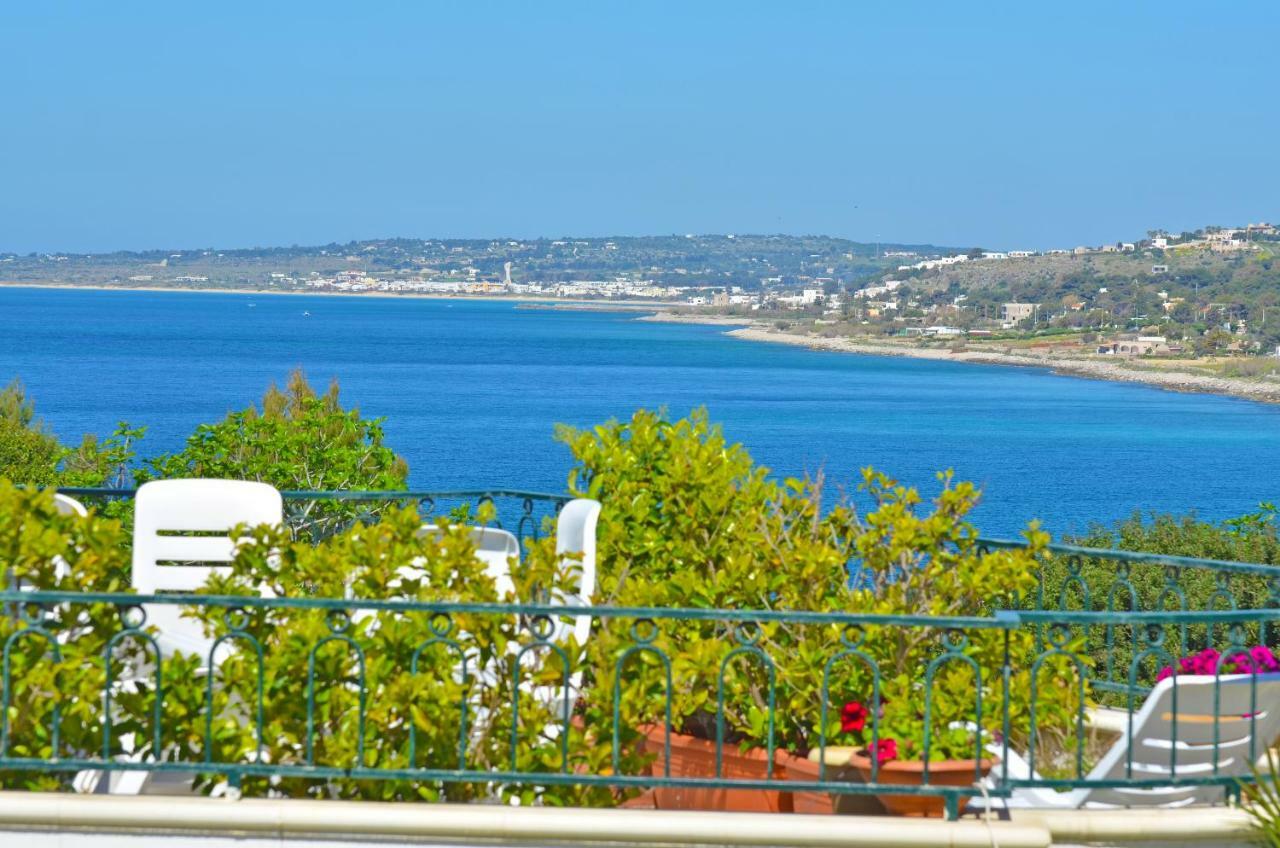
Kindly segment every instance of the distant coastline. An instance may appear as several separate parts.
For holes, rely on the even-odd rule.
[[[1057,374],[1100,380],[1137,383],[1173,391],[1212,394],[1268,403],[1280,403],[1280,382],[1272,383],[1170,370],[1138,369],[1116,362],[1070,358],[1055,355],[974,350],[953,351],[948,349],[918,347],[900,343],[828,337],[779,330],[754,319],[711,315],[705,316],[659,311],[637,320],[673,323],[689,323],[735,328],[726,330],[726,335],[743,340],[793,345],[813,349],[866,355],[893,356],[963,363],[1042,368]]]
[[[183,294],[227,294],[259,296],[298,296],[344,298],[410,299],[545,303],[570,308],[599,308],[606,311],[611,306],[621,307],[625,310],[634,310],[641,306],[646,311],[679,305],[671,302],[644,300],[588,301],[539,295],[505,294],[463,294],[408,292],[384,292],[304,291],[240,288],[182,288],[176,287],[38,283],[0,280],[0,288],[17,288],[63,290],[176,293]]]
[[[1280,383],[1191,373],[1185,371],[1132,368],[1119,361],[1072,358],[1049,354],[1017,353],[971,349],[959,351],[877,340],[830,337],[779,330],[753,318],[671,312],[669,308],[679,304],[641,300],[578,300],[532,295],[303,291],[289,291],[242,288],[184,288],[130,285],[55,284],[0,280],[0,288],[13,288],[258,296],[306,296],[330,298],[360,298],[531,303],[555,309],[642,312],[635,320],[706,325],[726,328],[726,335],[742,340],[793,345],[812,349],[865,355],[890,356],[978,364],[1043,368],[1057,374],[1100,380],[1137,383],[1173,391],[1212,394],[1268,403],[1280,403]]]

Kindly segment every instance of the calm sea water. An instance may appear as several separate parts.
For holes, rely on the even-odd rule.
[[[149,427],[144,453],[175,449],[194,427],[259,398],[266,385],[301,365],[317,384],[338,377],[346,401],[385,419],[389,443],[409,461],[414,486],[437,489],[494,486],[562,491],[571,458],[550,436],[557,421],[586,426],[660,404],[681,415],[700,404],[760,461],[786,476],[824,468],[830,481],[852,487],[859,467],[873,465],[928,492],[936,491],[935,471],[949,467],[984,488],[984,500],[975,517],[983,532],[1009,534],[1036,517],[1056,533],[1126,516],[1134,510],[1188,512],[1215,519],[1237,515],[1279,495],[1275,470],[1280,467],[1280,408],[1239,400],[1056,376],[1035,370],[857,356],[735,340],[713,327],[636,322],[629,314],[518,309],[512,304],[393,299],[74,291],[0,288],[0,381],[21,376],[44,418],[65,439],[109,431],[120,419]]]

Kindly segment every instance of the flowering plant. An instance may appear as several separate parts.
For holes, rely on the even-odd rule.
[[[851,735],[864,746],[858,753],[871,759],[873,753],[878,764],[882,765],[887,762],[898,758],[898,744],[896,739],[882,736],[878,739],[873,739],[873,733],[868,719],[870,714],[866,705],[859,701],[848,701],[842,706],[840,718],[840,728],[842,733]]]
[[[1225,655],[1214,648],[1207,648],[1199,652],[1179,659],[1176,671],[1173,666],[1166,666],[1157,674],[1157,681],[1177,675],[1256,674],[1261,673],[1280,672],[1280,660],[1270,648],[1264,645],[1257,645],[1248,649],[1229,650]]]
[[[912,617],[916,623],[872,623],[842,634],[839,655],[833,658],[831,641],[801,645],[796,654],[817,656],[841,681],[843,709],[829,711],[823,731],[828,744],[854,744],[883,763],[890,759],[913,762],[982,759],[985,746],[1004,735],[1015,749],[1030,744],[1031,712],[1035,709],[1038,746],[1067,734],[1083,706],[1078,671],[1066,655],[1081,648],[1079,635],[1045,657],[1032,629],[959,628],[934,626],[928,622],[944,617],[989,616],[994,610],[1018,608],[1038,587],[1038,557],[1049,538],[1034,525],[1026,532],[1027,548],[988,551],[977,542],[977,531],[965,520],[980,496],[971,483],[955,483],[949,474],[941,475],[942,488],[931,510],[918,510],[919,493],[869,469],[864,472],[863,489],[873,501],[874,509],[860,515],[849,512],[847,534],[854,548],[849,580],[838,607],[879,615]],[[1006,683],[1004,665],[1007,659],[1010,672]]]

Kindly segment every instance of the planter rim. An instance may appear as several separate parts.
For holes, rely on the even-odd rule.
[[[671,743],[673,750],[678,746],[701,751],[714,756],[717,747],[715,741],[680,733],[673,729],[670,734]],[[753,747],[743,751],[733,744],[726,742],[722,748],[724,756],[764,761],[769,761],[767,749],[762,747]],[[660,746],[664,744],[666,735],[664,726],[645,725],[638,728],[652,742]],[[781,749],[775,748],[775,760]]]
[[[775,752],[774,759],[775,765],[790,770],[819,772],[820,764],[815,760],[811,760],[807,757],[801,757],[789,751],[778,748]],[[837,769],[828,762],[827,766],[829,771],[833,772]]]
[[[775,750],[775,764],[791,768],[811,769],[816,772],[821,764],[818,757],[818,749],[814,748],[808,756],[800,756],[793,752],[781,749]],[[830,772],[852,766],[848,752],[838,752],[833,756],[832,749],[828,749],[828,754],[825,765]]]
[[[984,758],[980,760],[949,760],[929,761],[929,773],[946,771],[975,770],[988,771],[998,763],[998,758]],[[895,759],[879,764],[878,772],[889,771],[924,774],[924,760],[899,760]],[[850,764],[858,768],[870,771],[872,763],[869,757],[855,753],[850,756]]]

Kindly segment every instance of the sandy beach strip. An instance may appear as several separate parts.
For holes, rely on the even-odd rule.
[[[1138,383],[1173,391],[1215,394],[1271,403],[1280,403],[1280,384],[1175,371],[1138,369],[1116,362],[1032,353],[1009,353],[969,349],[962,351],[871,342],[782,331],[766,327],[751,319],[725,316],[702,316],[664,312],[658,312],[640,320],[676,323],[692,323],[731,327],[725,334],[743,340],[793,345],[819,350],[878,356],[895,356],[962,363],[1043,368],[1058,374],[1109,381]]]

